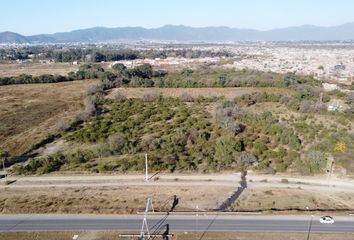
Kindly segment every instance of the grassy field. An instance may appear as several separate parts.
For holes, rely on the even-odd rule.
[[[233,205],[229,210],[236,211],[246,211],[263,210],[263,211],[275,209],[281,210],[304,209],[307,207],[312,210],[331,209],[354,209],[354,193],[348,193],[328,192],[308,190],[298,189],[276,188],[259,188],[255,189],[246,189],[241,196]]]
[[[4,86],[0,87],[0,148],[4,148],[13,155],[19,155],[30,149],[32,145],[41,140],[54,131],[60,122],[70,120],[83,108],[83,100],[87,88],[97,82],[89,80],[87,81],[82,81],[51,84],[34,84],[22,85]]]
[[[236,232],[232,233],[200,232],[196,233],[192,232],[184,233],[176,233],[172,239],[187,240],[197,239],[210,240],[220,239],[235,240],[285,240],[283,239],[292,240],[306,239],[307,233],[269,233],[271,232],[263,233],[252,233]],[[75,235],[79,235],[79,240],[109,240],[130,239],[128,238],[118,237],[122,233],[108,231],[104,232],[92,231],[86,232],[42,232],[20,233],[0,233],[0,239],[5,240],[48,240],[46,239],[55,240],[64,240],[71,239]],[[354,238],[354,234],[348,233],[311,233],[311,240],[351,240]]]
[[[19,76],[17,75],[23,74],[27,74],[31,75],[36,76],[44,74],[52,74],[65,75],[72,71],[77,71],[79,67],[79,65],[71,65],[67,63],[41,64],[37,63],[35,64],[0,64],[0,77]]]
[[[179,200],[175,210],[180,211],[185,211],[194,210],[197,204],[201,210],[206,210],[218,207],[231,193],[234,188],[230,187],[224,187],[212,188],[205,186],[195,187],[181,186],[148,186],[144,187],[136,186],[120,187],[89,187],[55,188],[41,188],[28,190],[24,188],[20,189],[0,189],[0,213],[4,214],[31,213],[67,213],[106,214],[130,214],[145,210],[146,197],[152,197],[155,209],[161,211],[166,211],[170,210],[173,202],[173,196],[176,195]]]

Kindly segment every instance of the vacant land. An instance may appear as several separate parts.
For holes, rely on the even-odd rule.
[[[311,210],[325,210],[330,211],[331,209],[339,210],[354,209],[354,193],[328,192],[298,189],[276,188],[256,188],[246,189],[241,196],[233,205],[229,210],[236,211],[251,211],[260,210],[264,211],[269,210],[298,210],[296,209],[306,210],[306,206]]]
[[[351,159],[354,147],[353,143],[352,124],[354,115],[350,112],[336,113],[326,112],[327,105],[334,93],[322,95],[318,81],[311,77],[299,76],[292,74],[276,74],[253,71],[242,71],[201,68],[196,70],[184,70],[180,72],[171,72],[156,71],[148,64],[129,69],[119,65],[106,73],[100,65],[85,65],[74,77],[66,80],[100,78],[102,85],[91,89],[89,115],[78,128],[63,128],[60,141],[66,143],[66,147],[51,151],[42,158],[34,159],[24,166],[16,166],[11,169],[14,174],[43,174],[59,171],[65,172],[80,171],[99,173],[104,172],[133,172],[144,170],[143,154],[148,153],[151,160],[151,169],[156,171],[175,172],[203,172],[238,171],[250,169],[267,173],[288,172],[306,175],[326,173],[335,158],[334,174],[347,175],[354,173],[354,165]],[[4,126],[3,147],[9,149],[11,154],[20,154],[43,138],[38,139],[25,123],[38,124],[31,115],[41,113],[50,119],[53,115],[46,103],[39,107],[29,108],[21,102],[16,107],[31,114],[7,113]],[[18,126],[23,127],[30,140],[18,135]],[[60,116],[56,116],[56,120],[47,129],[67,119]],[[128,87],[106,91],[121,86]],[[54,98],[60,99],[67,97],[62,95]],[[26,141],[25,146],[17,141]],[[326,118],[332,119],[324,124]],[[108,92],[108,98],[102,97]],[[35,95],[31,101],[36,102]]]
[[[173,204],[175,194],[178,199],[175,211],[194,211],[197,204],[200,210],[206,210],[215,208],[231,194],[234,188],[230,187],[222,187],[212,188],[209,186],[197,186],[199,187],[187,186],[180,187],[172,186],[122,186],[120,187],[103,187],[51,188],[26,189],[4,189],[0,190],[0,213],[4,214],[29,213],[73,213],[108,214],[129,214],[144,211],[147,197],[151,197],[156,210],[163,211],[170,211]]]
[[[220,239],[237,240],[282,240],[284,239],[291,240],[306,239],[307,233],[245,233],[241,232],[229,233],[203,232],[195,233],[191,232],[185,233],[176,233],[172,239],[187,240],[197,239],[210,240]],[[49,239],[58,240],[63,240],[72,239],[73,236],[78,234],[80,240],[107,240],[130,239],[123,237],[119,237],[120,232],[114,232],[108,231],[104,232],[92,231],[87,232],[43,232],[21,233],[0,233],[0,238],[4,240],[45,240]],[[331,240],[335,239],[346,240],[351,240],[354,238],[354,234],[346,233],[311,233],[311,240]]]
[[[105,113],[95,118],[81,128],[67,133],[63,136],[71,146],[68,151],[63,151],[44,159],[37,159],[27,166],[14,169],[16,174],[43,174],[58,171],[67,171],[118,172],[122,173],[144,170],[144,154],[149,153],[151,169],[155,171],[182,172],[198,171],[202,172],[239,171],[246,168],[267,173],[284,172],[299,173],[305,175],[325,173],[332,159],[336,159],[333,173],[342,175],[351,174],[354,168],[351,158],[354,140],[349,130],[352,116],[349,112],[336,115],[328,113],[305,113],[290,105],[281,101],[282,98],[288,99],[289,95],[262,93],[248,94],[230,101],[210,98],[187,102],[180,98],[160,97],[156,94],[144,95],[157,89],[139,89],[131,88],[119,90],[127,93],[132,92],[128,99],[120,96],[99,100]],[[175,96],[176,91],[184,91],[185,89],[165,89],[167,94]],[[336,125],[322,123],[327,118],[339,121]],[[212,89],[186,89],[198,94]],[[338,145],[345,148],[339,151],[334,147]],[[228,91],[233,92],[228,89],[215,89],[215,91]],[[137,98],[133,94],[143,95],[143,99]],[[251,91],[255,88],[251,88],[244,91]]]
[[[144,209],[146,197],[152,197],[155,210],[160,211],[168,211],[171,207],[175,195],[179,199],[175,211],[194,211],[197,204],[202,212],[218,208],[237,189],[239,176],[233,173],[232,175],[167,175],[159,176],[148,183],[142,181],[143,176],[135,175],[81,176],[60,176],[26,177],[20,179],[10,185],[1,187],[0,194],[0,213],[83,213],[116,214],[135,213]],[[327,187],[325,177],[321,185],[315,185],[321,182],[321,178],[305,178],[302,184],[285,183],[284,178],[281,184],[279,176],[272,179],[264,180],[260,182],[253,180],[228,210],[233,211],[280,211],[276,213],[291,213],[307,211],[306,206],[310,211],[322,214],[321,211],[338,212],[354,212],[354,193],[352,188],[344,182],[336,181],[331,182],[337,187]],[[264,179],[264,176],[256,176]]]
[[[79,65],[71,65],[67,63],[54,63],[52,64],[0,64],[0,77],[4,77],[17,76],[21,74],[27,74],[35,76],[37,76],[45,74],[51,74],[66,75],[70,72],[73,71],[77,71],[79,67]]]
[[[83,107],[83,99],[88,88],[97,82],[92,80],[81,81],[51,84],[32,84],[24,85],[4,86],[0,87],[0,147],[8,150],[13,155],[19,155],[30,149],[32,145],[40,141],[57,128],[59,124],[72,119]]]
[[[227,99],[232,99],[236,97],[239,97],[245,94],[257,93],[261,93],[265,92],[269,94],[290,94],[294,93],[291,89],[272,88],[268,88],[246,87],[238,87],[236,88],[118,88],[113,90],[108,96],[108,98],[113,98],[119,93],[129,98],[142,98],[146,94],[154,93],[155,94],[160,94],[166,97],[179,97],[184,94],[188,94],[193,98],[204,97],[208,98],[215,97],[224,97]]]

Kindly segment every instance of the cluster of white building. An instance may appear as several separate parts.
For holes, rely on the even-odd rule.
[[[243,56],[243,57],[236,60],[233,65],[237,69],[243,69],[245,68],[282,73],[290,72],[294,72],[305,75],[314,75],[316,78],[321,79],[334,80],[343,82],[352,81],[354,74],[354,46],[350,48],[346,47],[333,47],[324,45],[323,47],[316,45],[312,47],[310,46],[283,46],[254,45],[237,48],[238,55]]]
[[[131,68],[140,65],[145,64],[149,64],[153,66],[176,66],[187,67],[191,65],[192,64],[215,63],[220,62],[222,58],[218,57],[192,58],[187,58],[171,57],[170,57],[162,59],[158,58],[152,59],[145,59],[127,60],[117,61],[112,63],[111,65],[116,65],[114,64],[120,63],[124,64],[126,67]]]

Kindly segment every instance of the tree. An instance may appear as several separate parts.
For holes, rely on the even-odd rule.
[[[115,80],[117,76],[117,75],[109,71],[105,71],[101,77],[102,82],[103,81],[106,80],[111,82]]]
[[[153,71],[152,66],[149,64],[145,64],[138,66],[133,69],[132,69],[131,73],[133,77],[137,77],[145,79],[148,78],[148,79],[152,77]]]
[[[112,152],[121,152],[123,149],[127,141],[124,135],[123,135],[119,133],[114,135],[113,135],[108,138],[108,143],[109,147]]]
[[[250,165],[256,162],[257,162],[257,158],[252,154],[244,151],[240,153],[240,159],[243,164]]]
[[[219,81],[218,82],[219,86],[224,87],[225,87],[226,83],[226,76],[227,75],[223,74],[219,76]]]
[[[99,62],[106,61],[106,56],[99,52],[95,52],[92,57],[92,60],[95,62]]]
[[[123,71],[127,69],[125,65],[121,63],[117,63],[116,65],[115,63],[112,67],[113,70],[119,73],[123,73]]]
[[[325,155],[322,151],[312,150],[306,154],[306,156],[310,169],[311,172],[314,173],[319,172],[324,169],[326,165],[327,159]]]

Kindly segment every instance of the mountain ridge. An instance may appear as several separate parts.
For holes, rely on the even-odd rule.
[[[220,41],[220,42],[227,41],[345,41],[354,40],[354,22],[336,26],[322,27],[309,24],[305,25],[267,30],[262,30],[234,28],[223,26],[199,27],[192,27],[181,25],[166,25],[156,28],[132,27],[117,27],[113,28],[101,27],[96,27],[83,29],[79,29],[68,32],[59,32],[51,34],[42,34],[27,36],[8,31],[4,32],[0,32],[0,43],[59,43],[82,42],[104,42],[126,40],[150,40],[173,41],[203,41],[207,42]]]

